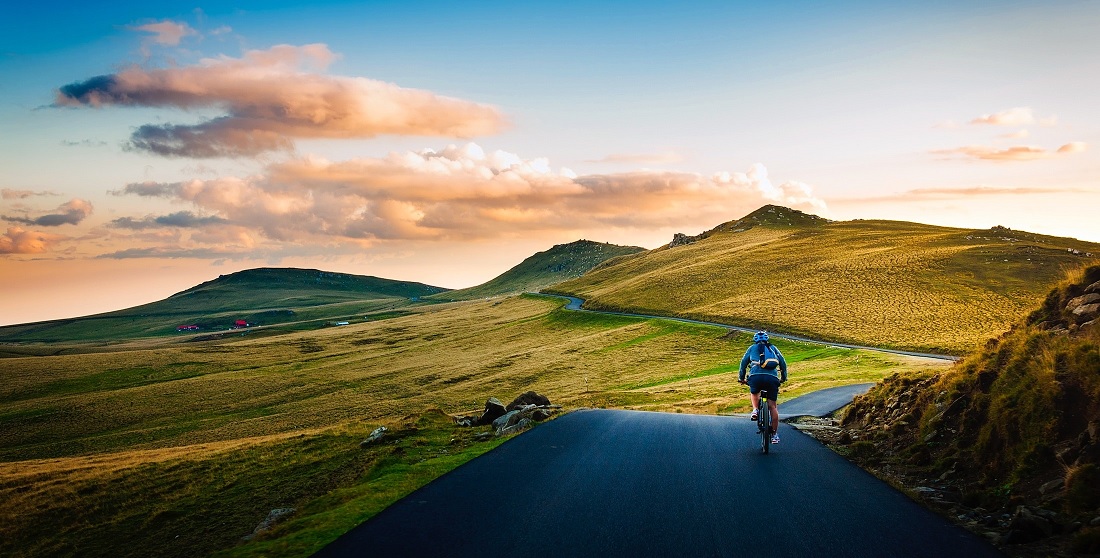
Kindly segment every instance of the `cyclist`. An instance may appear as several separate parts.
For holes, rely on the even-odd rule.
[[[787,366],[784,358],[779,349],[770,343],[768,334],[764,331],[754,333],[753,339],[754,343],[746,351],[741,361],[738,381],[749,385],[753,410],[750,419],[756,421],[760,410],[760,393],[762,389],[768,391],[771,396],[769,400],[769,410],[771,414],[772,444],[780,443],[777,428],[779,417],[776,405],[780,384],[787,380]]]

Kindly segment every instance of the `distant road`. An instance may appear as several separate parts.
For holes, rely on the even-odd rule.
[[[643,557],[695,556],[844,557],[989,557],[1002,555],[987,542],[940,517],[793,428],[781,426],[782,441],[767,456],[760,453],[754,423],[741,417],[583,409],[540,425],[425,486],[348,533],[315,555],[323,558],[362,556],[445,556],[454,558],[496,556]]]
[[[828,388],[808,393],[787,401],[781,401],[778,406],[780,418],[784,419],[801,416],[811,416],[820,417],[825,416],[851,403],[855,396],[866,393],[875,383],[862,383]]]
[[[746,332],[753,332],[757,330],[722,323],[696,320],[676,317],[641,314],[586,309],[582,308],[585,299],[575,297],[542,293],[531,293],[565,299],[569,302],[564,308],[568,310],[620,316],[669,320],[687,323],[716,326]],[[917,352],[875,347],[831,342],[799,336],[768,332],[770,336],[778,338],[852,349],[857,349],[875,351],[910,356],[955,361],[960,360],[957,356]]]

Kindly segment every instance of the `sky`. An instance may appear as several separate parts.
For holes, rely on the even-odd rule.
[[[87,315],[155,301],[217,276],[256,267],[314,268],[461,288],[485,282],[537,251],[582,238],[655,249],[677,233],[698,234],[771,202],[835,219],[891,219],[978,229],[998,226],[1100,242],[1100,150],[1100,1],[830,2],[310,2],[190,3],[169,2],[41,3],[10,8],[0,22],[0,325]]]

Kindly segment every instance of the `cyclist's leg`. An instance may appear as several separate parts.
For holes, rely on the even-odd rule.
[[[779,418],[777,406],[777,400],[779,392],[780,383],[777,377],[775,378],[773,383],[768,389],[770,396],[768,401],[768,405],[772,419],[771,422],[771,427],[772,433],[777,433]]]

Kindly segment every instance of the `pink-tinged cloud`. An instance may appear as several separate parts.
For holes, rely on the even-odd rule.
[[[1072,142],[1062,146],[1055,151],[1050,151],[1041,147],[1033,146],[1015,146],[1004,148],[1000,148],[988,146],[967,146],[949,149],[933,150],[933,154],[939,155],[946,159],[963,158],[988,161],[1005,162],[1031,161],[1051,158],[1056,156],[1079,153],[1086,149],[1086,144],[1082,142]]]
[[[980,124],[1002,126],[1020,126],[1034,123],[1035,119],[1033,111],[1030,107],[1017,107],[995,113],[982,115],[970,121],[971,124]]]
[[[745,173],[720,173],[710,176],[695,173],[644,171],[625,173],[577,176],[568,169],[553,170],[546,159],[524,159],[505,151],[486,152],[474,143],[445,149],[391,154],[387,157],[335,162],[313,159],[298,159],[272,165],[260,176],[154,184],[131,184],[118,193],[162,197],[192,204],[197,209],[276,242],[321,245],[334,242],[367,244],[387,240],[456,240],[496,238],[535,232],[590,231],[611,227],[630,228],[679,227],[698,231],[738,217],[770,202],[821,212],[826,207],[808,185],[795,181],[773,186],[763,165],[758,164]],[[150,223],[141,219],[134,228]]]
[[[151,34],[150,40],[155,43],[167,46],[178,46],[183,37],[197,35],[198,32],[185,23],[176,22],[169,20],[159,22],[129,27],[132,30]]]
[[[1023,139],[1029,137],[1029,131],[1026,129],[1022,129],[1015,132],[1000,135],[999,137],[1007,139]]]
[[[67,238],[63,236],[44,232],[27,230],[20,227],[8,227],[6,232],[0,235],[0,254],[38,254],[50,251],[55,244]]]
[[[1023,126],[1033,124],[1049,127],[1057,125],[1057,116],[1053,115],[1043,118],[1037,118],[1034,113],[1033,109],[1029,107],[1017,107],[991,114],[985,114],[971,120],[970,124],[977,125],[1014,126]]]
[[[56,196],[61,195],[55,192],[49,191],[18,190],[14,189],[4,188],[0,190],[0,199],[10,200],[15,199],[25,199],[30,197],[45,196]]]
[[[226,111],[224,115],[196,124],[149,124],[139,127],[131,137],[130,148],[162,155],[201,158],[249,156],[276,150],[289,150],[297,138],[368,138],[386,134],[423,136],[470,137],[497,133],[506,125],[502,114],[494,107],[365,78],[327,75],[321,72],[337,57],[324,44],[299,46],[279,45],[267,50],[247,51],[242,58],[223,57],[203,60],[195,66],[160,69],[132,67],[115,74],[98,76],[59,88],[55,105],[92,107],[121,106],[135,107],[214,108]]]
[[[1087,150],[1087,144],[1084,142],[1070,142],[1059,147],[1057,151],[1058,153],[1069,154],[1074,154],[1083,152]]]
[[[40,226],[49,227],[65,225],[77,225],[93,213],[93,207],[90,202],[80,199],[74,199],[56,208],[54,213],[49,213],[35,217],[2,215],[0,219],[11,222],[32,226]]]

